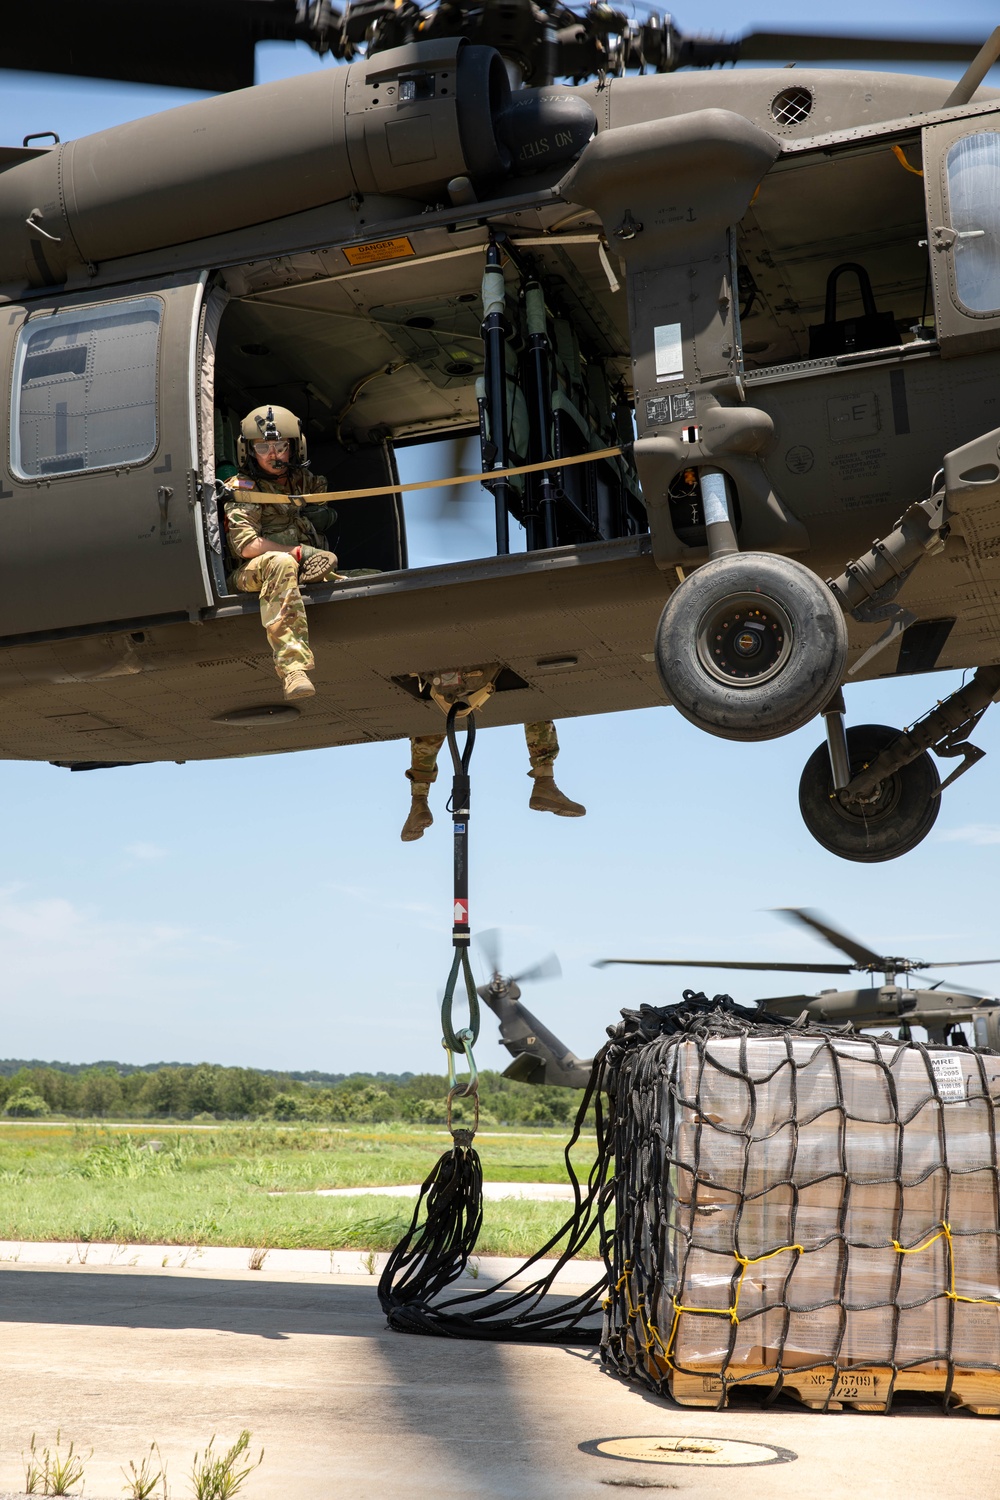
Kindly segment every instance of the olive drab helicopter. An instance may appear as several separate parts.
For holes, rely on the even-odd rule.
[[[149,10],[124,0],[54,1],[5,21],[2,63],[229,90],[64,144],[35,137],[0,152],[0,367],[11,405],[0,467],[0,755],[82,768],[306,749],[436,732],[433,678],[468,671],[495,686],[483,722],[505,724],[671,703],[703,730],[738,741],[775,738],[822,714],[827,739],[804,770],[799,803],[812,834],[848,860],[883,861],[914,847],[936,819],[941,786],[929,750],[966,770],[979,755],[968,736],[1000,688],[1000,94],[983,86],[1000,40],[945,43],[754,34],[737,43],[683,35],[667,17],[632,20],[602,3],[577,14],[559,3],[361,0],[347,7],[273,0],[174,0],[163,35],[148,38]],[[319,694],[307,705],[280,703],[254,597],[233,589],[217,471],[231,463],[240,418],[265,399],[301,416],[313,466],[329,483],[327,543],[345,569],[381,572],[305,588]],[[478,432],[482,474],[495,511],[495,556],[409,570],[397,448]],[[976,674],[906,734],[881,725],[844,727],[846,681],[948,668]],[[967,62],[962,80],[797,67],[709,71],[721,61],[873,57]],[[344,65],[249,89],[254,42],[298,36]],[[525,552],[511,551],[511,519],[524,528]]]
[[[1000,959],[943,961],[933,962],[878,953],[832,925],[821,913],[792,907],[776,913],[811,930],[851,960],[847,963],[821,962],[659,959],[606,959],[598,961],[597,967],[619,964],[776,972],[839,974],[864,973],[870,976],[869,988],[821,991],[818,995],[796,995],[765,998],[756,1002],[767,1012],[794,1020],[804,1013],[813,1020],[838,1024],[848,1023],[858,1029],[898,1026],[907,1040],[914,1025],[925,1029],[931,1042],[945,1044],[953,1040],[966,1044],[963,1025],[971,1025],[974,1046],[1000,1049],[1000,1000],[975,991],[943,989],[941,980],[919,990],[907,981],[926,970],[1000,963]],[[882,975],[882,984],[875,984],[875,976]]]

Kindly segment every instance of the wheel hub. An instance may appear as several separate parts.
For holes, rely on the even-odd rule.
[[[732,596],[713,605],[702,617],[697,638],[697,653],[702,666],[717,680],[730,684],[756,686],[776,676],[783,668],[791,653],[793,634],[791,622],[785,610],[774,600],[761,594],[748,593]]]
[[[882,817],[892,812],[898,802],[900,793],[900,782],[897,776],[891,775],[876,784],[872,791],[862,798],[847,798],[846,791],[836,793],[834,800],[839,809],[847,816],[862,819],[869,819]],[[852,769],[852,775],[864,768],[860,766]]]

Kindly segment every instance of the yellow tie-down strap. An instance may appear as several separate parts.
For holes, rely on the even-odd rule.
[[[952,1231],[948,1222],[940,1221],[939,1231],[919,1245],[907,1248],[902,1246],[898,1241],[893,1241],[893,1249],[900,1255],[919,1253],[927,1249],[937,1241],[944,1238],[946,1242],[948,1260],[949,1286],[944,1294],[952,1301],[969,1303],[977,1305],[1000,1305],[998,1298],[975,1298],[958,1294],[955,1289],[955,1268]]]
[[[664,1361],[671,1369],[676,1369],[672,1356],[682,1314],[709,1315],[727,1318],[734,1324],[738,1324],[740,1295],[748,1267],[786,1253],[804,1254],[804,1245],[792,1244],[753,1258],[733,1252],[740,1269],[731,1306],[716,1308],[684,1305],[675,1295],[672,1299],[673,1319],[668,1337],[664,1340],[659,1330],[648,1316],[640,1300],[633,1300],[631,1281],[633,1267],[630,1261],[626,1262],[623,1273],[613,1288],[614,1293],[624,1288],[629,1322],[636,1324],[646,1353],[657,1344]],[[941,1239],[945,1239],[948,1258],[948,1285],[943,1294],[952,1301],[1000,1307],[1000,1292],[997,1297],[976,1298],[957,1293],[952,1231],[949,1222],[939,1221],[938,1231],[918,1245],[906,1247],[894,1240],[891,1247],[898,1255],[919,1254]],[[605,1310],[611,1305],[611,1296],[604,1300]]]
[[[407,483],[300,495],[290,493],[286,495],[268,493],[240,487],[238,475],[222,483],[223,487],[231,492],[234,499],[251,498],[253,504],[297,505],[322,504],[358,498],[369,498],[443,487],[484,483],[525,474],[544,472],[620,456],[624,450],[617,446],[573,456],[568,456],[515,467]]]

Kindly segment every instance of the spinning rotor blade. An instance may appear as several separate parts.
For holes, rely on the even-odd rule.
[[[476,935],[475,940],[478,949],[486,963],[491,975],[497,975],[501,973],[501,934],[498,928],[484,930]]]
[[[824,938],[833,946],[854,959],[856,965],[881,969],[886,967],[882,957],[848,935],[838,930],[822,919],[820,914],[809,909],[787,908],[772,909],[787,920],[796,921],[809,927]],[[843,972],[850,972],[849,968]]]
[[[949,968],[963,966],[976,966],[1000,963],[1000,959],[991,959],[989,960],[968,960],[948,962],[930,962],[914,964],[914,968],[926,969],[931,968]]]
[[[854,970],[855,965],[835,964],[785,963],[703,960],[667,960],[610,958],[597,961],[592,966],[601,968],[614,964],[624,964],[650,966],[699,967],[722,969],[751,970],[771,972],[804,972],[826,974],[836,973],[851,974]]]
[[[976,57],[982,46],[982,38],[975,41],[942,38],[880,37],[875,36],[755,31],[745,35],[737,44],[739,59],[750,61],[792,61],[801,63],[823,61],[889,61],[935,63],[964,63]]]
[[[554,952],[517,975],[505,976],[508,983],[517,984],[536,982],[560,977],[562,972],[560,961]],[[501,943],[501,933],[499,929],[488,929],[477,934],[475,939],[477,947],[489,967],[491,976],[502,976]]]
[[[964,987],[959,990],[945,988],[940,990],[937,985],[931,985],[927,989],[918,991],[915,993],[930,995],[934,995],[938,997],[948,996],[954,999],[968,998],[975,1001],[996,998],[993,994],[970,987]]]
[[[533,966],[513,977],[512,982],[519,984],[543,981],[560,977],[562,973],[561,964],[556,954],[552,953]]]

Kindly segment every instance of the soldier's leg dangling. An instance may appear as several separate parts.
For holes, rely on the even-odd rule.
[[[261,620],[271,646],[276,671],[283,684],[286,698],[310,697],[314,690],[307,673],[315,664],[309,645],[306,613],[298,587],[298,565],[291,553],[267,552],[249,560],[236,571],[235,582],[238,590],[259,594]]]
[[[434,820],[428,804],[429,787],[437,778],[437,757],[446,735],[415,736],[411,740],[411,765],[406,773],[411,785],[411,804],[408,815],[401,831],[401,839],[406,842],[418,840]]]
[[[535,781],[528,806],[533,810],[551,812],[559,816],[570,817],[580,817],[586,814],[586,807],[566,797],[554,782],[554,763],[559,751],[558,737],[554,723],[550,721],[538,721],[525,725],[525,737],[531,764],[529,776]]]

